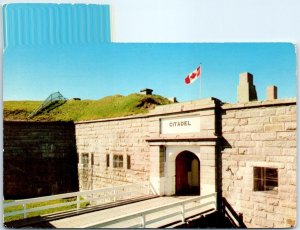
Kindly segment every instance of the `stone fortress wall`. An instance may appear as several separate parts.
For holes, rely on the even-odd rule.
[[[51,158],[62,163],[64,169],[71,169],[67,172],[58,170],[56,162],[47,164],[35,161],[34,166],[49,165],[54,169],[48,176],[43,179],[51,182],[51,176],[58,171],[63,174],[77,176],[76,180],[72,177],[70,183],[79,184],[79,190],[94,189],[114,185],[146,181],[150,181],[158,194],[163,195],[172,195],[176,193],[176,157],[187,151],[192,153],[198,158],[200,163],[199,167],[200,195],[217,191],[219,199],[224,197],[235,211],[242,214],[244,223],[248,227],[286,227],[295,226],[296,218],[296,105],[296,99],[277,99],[277,87],[269,88],[267,100],[263,101],[256,101],[256,94],[251,73],[241,74],[241,80],[238,89],[238,104],[223,103],[217,99],[211,98],[162,106],[158,106],[147,114],[125,117],[82,122],[77,122],[73,128],[73,134],[61,127],[43,125],[46,127],[35,129],[33,123],[24,125],[20,123],[4,123],[4,147],[5,185],[20,180],[21,174],[11,177],[17,171],[12,168],[8,170],[13,158],[18,160],[20,167],[24,164],[33,165],[29,156],[36,153],[35,158],[51,162]],[[47,146],[51,143],[62,148]],[[54,135],[64,139],[54,140]],[[78,174],[73,170],[77,168],[78,162]],[[32,170],[33,174],[37,173],[37,169]],[[55,187],[55,183],[48,182]],[[21,183],[17,186],[26,186]]]
[[[204,139],[212,138],[216,139],[215,133],[215,103],[213,99],[207,99],[163,106],[159,106],[146,115],[141,115],[128,117],[76,123],[76,136],[77,150],[79,158],[79,179],[80,189],[88,189],[97,188],[114,184],[121,184],[131,182],[138,182],[151,180],[152,183],[157,184],[164,183],[159,179],[165,176],[165,168],[162,154],[161,147],[168,144],[168,140],[172,140],[172,145],[187,145],[181,142],[183,138],[187,142],[191,139],[200,137]],[[175,119],[186,116],[202,118],[201,126],[195,133],[177,134],[161,133],[161,120]],[[202,182],[207,181],[207,183],[214,186],[214,182],[215,168],[215,155],[213,154],[215,150],[215,144],[207,143],[207,141],[202,144],[202,150],[207,149],[202,154],[198,153],[203,165],[202,170],[208,172],[203,175]],[[121,156],[123,160],[122,166],[120,167],[114,165],[116,158]],[[184,126],[190,124],[178,122],[177,126]],[[158,193],[162,194],[161,189],[156,189]],[[207,153],[213,153],[207,158]],[[173,178],[176,172],[172,172]],[[175,129],[176,124],[172,123]],[[194,146],[189,143],[188,146]],[[180,140],[177,140],[179,135]]]
[[[4,121],[4,130],[3,175],[3,190],[5,199],[15,199],[26,198],[78,191],[78,180],[77,159],[75,137],[75,125],[71,122],[36,122]]]
[[[238,104],[222,104],[219,100],[212,98],[157,107],[146,115],[77,123],[76,128],[77,147],[79,156],[83,154],[88,154],[89,162],[94,162],[84,169],[82,162],[79,162],[80,188],[88,189],[106,185],[149,180],[160,195],[170,195],[175,194],[174,186],[175,174],[175,159],[178,153],[187,150],[196,154],[200,161],[200,169],[201,193],[217,191],[225,198],[236,212],[242,214],[244,222],[247,227],[286,227],[295,226],[296,210],[296,99],[277,99],[277,87],[269,87],[266,101],[256,101],[257,97],[251,74],[245,73],[240,75],[241,79],[238,89]],[[254,179],[257,168],[263,170],[274,169],[278,174],[277,187],[269,191],[256,191]],[[200,131],[172,133],[167,130],[176,127],[189,125],[188,121],[181,120],[182,117],[200,117]],[[123,155],[123,165],[119,170],[112,165],[114,155]],[[164,121],[169,121],[169,128],[165,128]],[[247,88],[248,94],[243,92],[243,87]],[[106,165],[108,154],[110,165]],[[131,163],[126,160],[129,154]],[[130,164],[130,170],[127,165]]]
[[[149,147],[145,141],[149,135],[149,123],[147,118],[142,117],[133,119],[127,118],[101,120],[97,122],[85,122],[76,124],[76,136],[77,150],[79,158],[79,165],[78,163],[79,175],[80,189],[92,189],[104,187],[110,185],[122,184],[136,182],[144,181],[149,179],[149,170],[150,166],[149,155]],[[114,162],[119,164],[114,166]],[[114,160],[114,157],[119,158]]]
[[[223,195],[236,211],[243,214],[246,226],[259,228],[264,227],[274,227],[279,228],[284,227],[295,226],[296,214],[296,180],[297,176],[296,169],[297,162],[296,119],[296,102],[293,100],[278,100],[259,102],[251,102],[243,104],[226,105],[222,106],[222,134],[229,146],[222,151],[222,187]],[[274,168],[278,170],[278,188],[274,191],[254,191],[254,167],[261,167]]]

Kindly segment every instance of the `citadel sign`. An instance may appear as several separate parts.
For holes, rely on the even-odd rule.
[[[161,128],[160,133],[163,134],[168,134],[187,133],[193,133],[200,132],[200,116],[199,115],[195,116],[180,117],[161,119],[160,122],[161,122],[160,126]]]

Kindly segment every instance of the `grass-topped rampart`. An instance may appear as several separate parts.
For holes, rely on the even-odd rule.
[[[69,100],[60,106],[55,108],[52,110],[41,113],[31,118],[28,118],[31,113],[43,102],[41,101],[4,101],[3,108],[4,106],[4,120],[10,121],[14,120],[31,121],[80,121],[127,116],[137,114],[146,113],[157,105],[171,104],[171,102],[167,99],[158,95],[151,95],[131,94],[127,96],[118,95],[110,96],[97,100]]]

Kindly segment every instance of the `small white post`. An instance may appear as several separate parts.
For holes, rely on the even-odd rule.
[[[116,189],[114,189],[113,192],[114,196],[113,197],[113,201],[116,202]]]
[[[182,217],[182,221],[184,224],[185,220],[185,205],[183,202],[181,207]]]
[[[94,200],[94,196],[95,198],[94,193],[91,194],[91,198],[93,201],[91,202],[95,203],[98,202]]]
[[[81,196],[77,195],[77,212],[80,208],[80,197]]]
[[[145,215],[143,214],[141,214],[141,222],[142,220],[141,226],[142,228],[146,228],[146,224]]]
[[[26,204],[21,205],[23,206],[23,212],[24,210],[23,217],[24,219],[28,217],[27,216]]]

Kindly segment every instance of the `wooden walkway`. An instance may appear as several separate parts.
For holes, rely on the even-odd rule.
[[[138,202],[120,206],[104,210],[94,212],[62,219],[50,221],[48,227],[59,228],[87,228],[103,221],[126,215],[133,213],[140,212],[150,209],[170,204],[175,202],[182,201],[186,200],[191,198],[191,196],[183,196],[177,197],[171,196],[173,197],[160,197]],[[107,227],[111,228],[127,228],[132,225],[135,220],[129,220],[121,223],[112,224]],[[172,217],[171,219],[159,221],[154,223],[147,227],[153,228],[157,228],[172,223]],[[151,214],[151,218],[156,218],[165,215],[167,215],[166,211],[161,211],[156,213]],[[206,206],[203,210],[204,211],[208,210]],[[167,212],[174,212],[174,210],[170,210]],[[193,214],[195,215],[199,213],[199,211]],[[178,220],[178,218],[174,218],[174,221]],[[177,211],[179,209],[174,207]]]
[[[215,210],[215,194],[211,194],[204,196],[169,196],[161,197],[153,196],[146,197],[142,200],[128,200],[124,203],[120,202],[110,206],[105,207],[99,206],[95,206],[90,210],[85,210],[60,213],[51,215],[39,216],[36,221],[30,219],[24,219],[18,225],[16,221],[13,225],[6,225],[6,227],[19,228],[104,228],[124,228],[145,226],[148,228],[157,228],[167,226],[171,224],[177,224],[190,218],[205,212]]]

